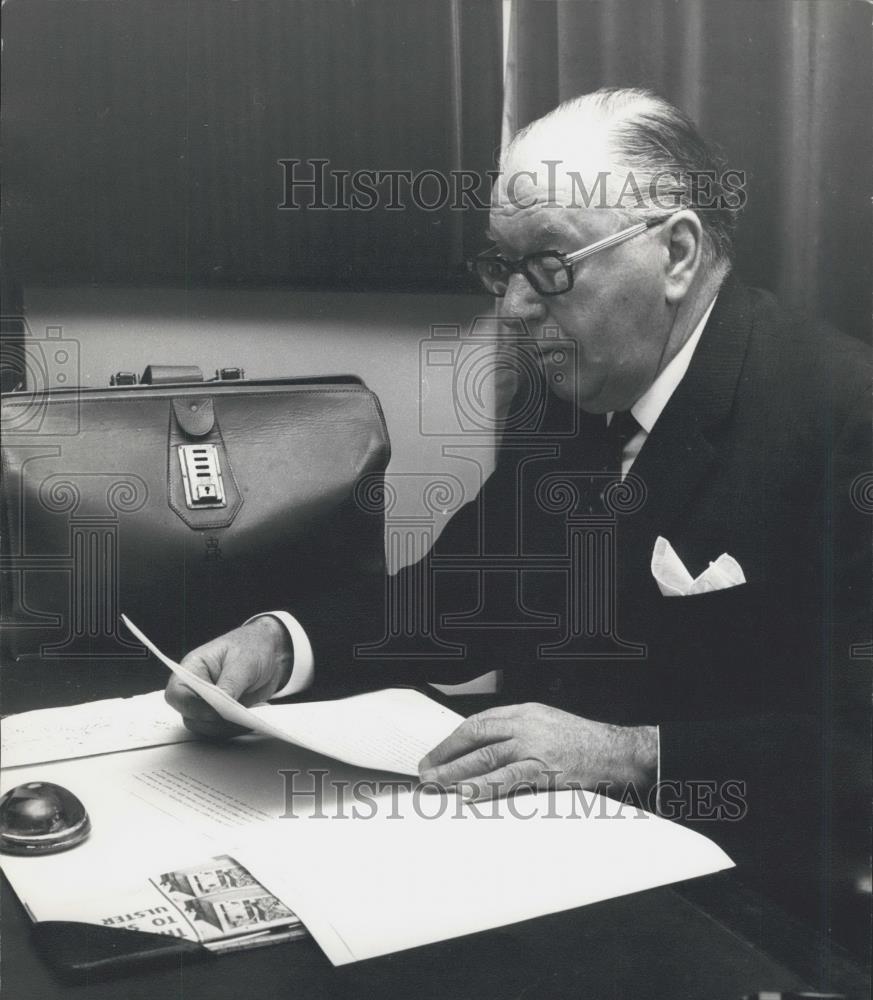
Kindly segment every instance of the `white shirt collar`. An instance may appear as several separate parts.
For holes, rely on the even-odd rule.
[[[712,300],[692,333],[680,350],[658,376],[649,388],[636,402],[631,408],[631,413],[644,431],[649,435],[669,400],[686,373],[697,345],[716,301],[717,294]]]

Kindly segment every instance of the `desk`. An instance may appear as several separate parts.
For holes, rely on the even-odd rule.
[[[734,1000],[758,990],[825,989],[859,1000],[870,996],[869,978],[850,959],[809,938],[803,927],[743,885],[737,872],[731,871],[676,887],[659,889],[361,963],[335,969],[311,939],[200,961],[178,958],[172,966],[108,980],[66,986],[57,981],[38,954],[30,937],[30,922],[8,885],[4,884],[0,945],[5,1000],[115,1000],[120,996],[134,1000],[232,1000],[245,996],[305,1000],[369,998],[502,1000],[509,997],[585,1000]],[[524,877],[535,877],[538,860],[527,865]]]
[[[735,1000],[760,988],[785,990],[827,986],[857,1000],[869,997],[869,979],[843,958],[824,957],[832,965],[812,982],[709,915],[694,901],[675,889],[661,889],[340,968],[334,968],[311,939],[199,962],[179,960],[172,967],[104,981],[62,986],[36,953],[29,936],[29,920],[5,884],[2,931],[3,992],[11,1000],[133,1000],[234,1000],[243,997],[293,998],[297,1000],[336,1000],[364,998],[434,1000],[502,1000],[509,997],[585,1000]],[[708,887],[722,894],[731,891],[730,881]]]

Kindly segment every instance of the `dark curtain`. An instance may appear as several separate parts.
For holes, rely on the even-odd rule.
[[[416,209],[407,194],[403,210],[389,210],[387,188],[373,211],[279,210],[284,197],[282,159],[329,160],[325,170],[488,171],[498,145],[502,92],[499,0],[280,0],[106,0],[99,2],[12,0],[4,6],[4,266],[20,280],[37,283],[281,283],[340,288],[436,289],[457,287],[457,264],[478,244],[485,213]],[[433,182],[421,188],[429,205],[439,201],[440,191]],[[304,164],[296,176],[311,176]]]
[[[689,113],[704,134],[723,149],[729,166],[746,170],[748,199],[737,239],[737,270],[746,281],[773,290],[786,302],[824,317],[846,331],[866,339],[870,337],[871,241],[873,62],[870,57],[870,7],[867,3],[838,0],[832,2],[729,0],[513,0],[506,92],[508,129],[520,127],[564,99],[605,86],[642,86],[654,90]]]

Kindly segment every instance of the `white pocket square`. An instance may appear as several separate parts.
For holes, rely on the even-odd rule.
[[[651,571],[663,596],[691,596],[729,588],[746,583],[742,568],[732,556],[724,553],[708,566],[697,578],[693,578],[669,542],[660,535],[655,542],[651,563]]]

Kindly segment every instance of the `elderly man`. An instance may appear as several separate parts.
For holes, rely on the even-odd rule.
[[[505,150],[489,223],[494,246],[476,266],[506,320],[523,320],[532,336],[556,327],[561,336],[543,342],[543,375],[551,391],[535,439],[504,437],[495,470],[477,498],[454,516],[428,559],[463,553],[533,553],[516,595],[526,620],[488,629],[464,626],[478,599],[471,573],[439,573],[435,606],[455,615],[440,636],[464,645],[468,673],[504,668],[501,703],[469,719],[422,761],[422,777],[484,796],[519,781],[635,789],[641,796],[659,780],[661,809],[683,820],[742,820],[727,846],[756,848],[802,829],[812,860],[825,849],[827,801],[869,704],[869,683],[860,653],[869,637],[869,520],[857,493],[871,462],[869,406],[870,358],[861,343],[786,315],[768,293],[744,288],[731,274],[731,233],[739,194],[685,115],[652,94],[631,90],[605,90],[571,100],[522,131]],[[458,679],[451,658],[404,663],[357,660],[352,649],[382,628],[381,583],[358,581],[343,595],[313,595],[311,606],[263,616],[191,652],[184,663],[246,702],[297,693],[326,679],[353,687],[413,678]],[[567,554],[567,513],[544,501],[544,482],[568,482],[578,509],[596,518],[609,474],[636,486],[639,501],[617,512],[605,576],[586,585],[539,557]],[[605,638],[577,628],[565,645],[555,642],[554,620],[569,621],[600,600],[614,609]],[[166,695],[195,731],[224,732],[221,720],[173,679]],[[727,575],[685,590],[722,552],[730,555]]]

